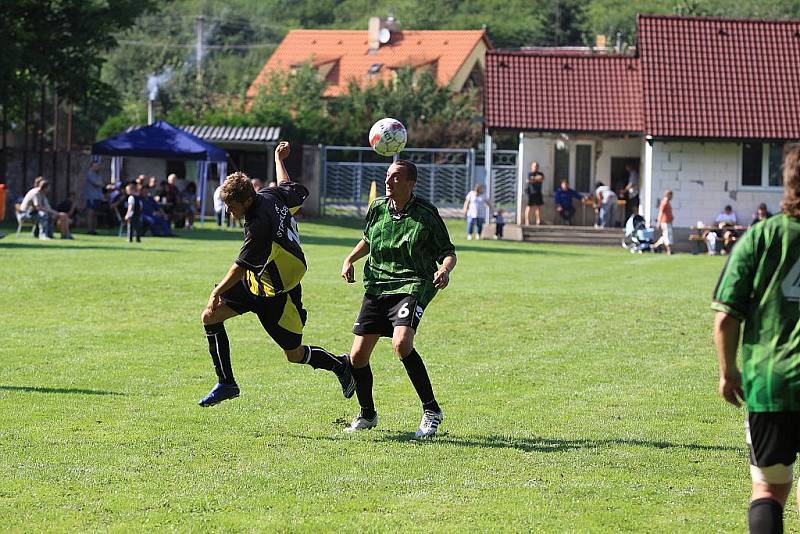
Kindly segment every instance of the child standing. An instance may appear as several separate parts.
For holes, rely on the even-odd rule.
[[[671,255],[671,246],[673,243],[673,231],[672,224],[674,219],[671,204],[671,200],[674,193],[670,190],[666,190],[659,207],[657,222],[661,229],[661,235],[654,245],[654,249],[663,244],[667,255]]]
[[[143,186],[130,183],[126,185],[125,191],[128,196],[127,203],[127,211],[125,217],[127,223],[128,235],[128,241],[133,243],[134,235],[137,243],[141,242],[142,228],[142,214],[143,202],[140,193],[140,188]]]
[[[499,207],[497,211],[494,215],[495,221],[495,239],[501,240],[503,237],[504,220],[503,213],[503,209]]]

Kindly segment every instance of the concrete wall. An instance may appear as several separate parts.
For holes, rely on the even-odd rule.
[[[673,209],[676,227],[688,227],[696,225],[699,220],[710,224],[725,205],[730,204],[737,213],[740,223],[749,224],[752,215],[759,203],[765,202],[773,213],[779,210],[782,189],[744,188],[740,186],[741,176],[741,143],[668,142],[654,141],[652,160],[652,192],[649,205],[651,220],[655,220],[660,200],[665,189],[673,189]]]

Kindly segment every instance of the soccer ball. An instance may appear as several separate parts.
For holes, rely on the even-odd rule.
[[[376,122],[371,128],[369,134],[369,142],[374,151],[383,156],[391,157],[401,152],[405,146],[407,141],[407,132],[402,123],[392,118],[385,118]]]

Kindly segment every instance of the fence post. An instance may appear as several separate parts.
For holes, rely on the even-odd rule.
[[[322,182],[320,186],[320,208],[321,216],[325,217],[326,211],[326,202],[328,170],[327,161],[327,146],[320,145],[320,155],[322,171]]]
[[[359,151],[358,153],[359,157],[359,164],[357,168],[356,176],[355,199],[356,206],[359,217],[363,217],[361,199],[361,187],[363,172],[363,152]]]

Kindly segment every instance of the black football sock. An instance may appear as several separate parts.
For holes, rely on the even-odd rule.
[[[302,361],[296,363],[306,364],[315,369],[322,369],[334,372],[339,372],[342,368],[343,364],[336,356],[320,347],[307,345],[308,346],[304,346],[305,355]]]
[[[355,380],[356,388],[356,393],[361,410],[361,415],[368,419],[373,419],[376,414],[372,393],[373,377],[371,367],[368,365],[362,368],[353,368],[352,373]]]
[[[236,384],[231,366],[229,342],[223,322],[211,325],[204,325],[205,330],[209,346],[209,351],[220,383],[225,384]]]
[[[436,412],[442,411],[441,410],[435,398],[427,371],[423,361],[421,357],[415,349],[412,349],[411,353],[401,360],[425,410],[430,410]]]
[[[767,498],[753,500],[750,504],[748,515],[749,530],[751,534],[779,534],[783,533],[783,510],[780,504],[775,500]]]

